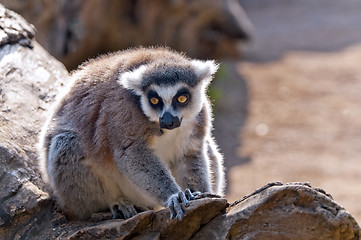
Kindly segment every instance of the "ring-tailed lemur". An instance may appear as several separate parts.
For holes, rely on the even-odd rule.
[[[205,92],[218,66],[212,61],[192,60],[180,54],[165,48],[140,48],[101,56],[82,65],[72,75],[72,80],[67,91],[59,99],[42,132],[40,145],[42,170],[46,181],[50,184],[52,191],[60,206],[69,216],[82,219],[90,217],[92,213],[110,208],[114,217],[131,217],[141,210],[152,209],[157,206],[169,206],[171,217],[181,219],[184,214],[184,209],[194,197],[193,192],[209,192],[222,195],[225,183],[222,157],[211,135],[212,123],[211,106]]]

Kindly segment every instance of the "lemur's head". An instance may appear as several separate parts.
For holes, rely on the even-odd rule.
[[[213,75],[218,70],[218,65],[213,61],[189,60],[182,59],[182,61],[163,61],[158,59],[156,62],[146,64],[121,74],[119,78],[119,83],[126,88],[131,90],[140,97],[141,106],[144,113],[150,121],[159,123],[161,128],[170,130],[179,127],[184,122],[193,121],[201,110],[206,99],[206,91],[208,86],[212,79]]]

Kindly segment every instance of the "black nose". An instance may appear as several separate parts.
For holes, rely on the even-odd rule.
[[[160,116],[160,127],[163,128],[171,130],[172,129],[176,128],[180,126],[180,120],[177,116],[173,116],[171,113],[167,112],[165,112],[161,118]]]

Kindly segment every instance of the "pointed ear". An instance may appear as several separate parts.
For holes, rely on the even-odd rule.
[[[212,77],[216,72],[218,70],[219,66],[215,61],[211,60],[204,61],[200,60],[192,60],[191,63],[193,67],[195,73],[197,77],[201,80],[206,80],[209,84],[212,79]]]
[[[146,69],[146,66],[144,65],[141,66],[131,71],[128,71],[120,74],[118,78],[118,83],[127,89],[132,90],[137,94],[140,95],[142,94],[141,84],[143,79],[143,75]]]

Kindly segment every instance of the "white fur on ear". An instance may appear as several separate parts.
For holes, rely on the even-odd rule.
[[[215,74],[219,67],[219,65],[214,62],[216,61],[210,60],[205,61],[199,60],[192,60],[191,62],[196,75],[198,78],[203,79],[207,78],[211,79],[212,75]]]
[[[130,90],[134,90],[137,93],[141,94],[141,84],[144,72],[145,72],[147,66],[143,65],[131,71],[128,71],[120,74],[120,75],[118,78],[118,83],[124,87],[125,88]]]

